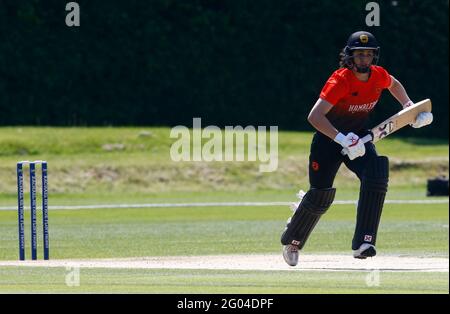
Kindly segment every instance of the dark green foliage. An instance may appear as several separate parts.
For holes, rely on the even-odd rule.
[[[421,130],[404,129],[401,134],[448,137],[448,1],[399,1],[395,7],[392,1],[379,1],[381,9],[381,27],[365,27],[365,1],[259,0],[230,0],[226,1],[178,0],[92,0],[78,1],[81,8],[81,27],[70,28],[65,25],[65,0],[6,0],[0,3],[0,125],[192,125],[192,117],[202,117],[205,124],[228,125],[277,125],[281,128],[301,130],[311,129],[305,118],[328,76],[337,68],[339,52],[351,32],[361,29],[372,31],[382,46],[380,65],[384,66],[404,84],[413,100],[432,98],[436,120],[432,126]],[[374,118],[375,124],[400,108],[393,98],[384,94]]]

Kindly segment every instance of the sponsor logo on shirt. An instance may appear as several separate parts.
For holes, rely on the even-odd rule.
[[[372,111],[375,106],[377,102],[378,101],[376,101],[365,104],[357,105],[351,105],[348,107],[348,111],[352,113],[361,112],[368,112]]]

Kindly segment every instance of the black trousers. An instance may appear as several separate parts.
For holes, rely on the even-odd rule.
[[[374,145],[370,142],[365,144],[366,151],[364,156],[351,160],[346,156],[341,154],[342,146],[323,134],[319,132],[315,133],[312,141],[309,159],[309,180],[311,188],[331,188],[333,184],[336,175],[342,163],[344,163],[348,169],[357,175],[360,180],[361,180],[364,170],[368,161],[371,157],[378,156]],[[365,136],[367,132],[358,132],[357,135],[361,137]]]

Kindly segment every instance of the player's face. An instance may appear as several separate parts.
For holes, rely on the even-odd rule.
[[[373,50],[355,50],[353,53],[353,57],[354,63],[358,66],[366,67],[371,65],[372,62],[374,58],[374,54]]]

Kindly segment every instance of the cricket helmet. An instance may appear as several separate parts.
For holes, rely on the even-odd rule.
[[[373,64],[377,64],[379,57],[379,52],[380,48],[376,39],[374,35],[368,32],[364,31],[359,31],[350,35],[347,41],[347,44],[343,50],[344,54],[344,62],[348,67],[352,68],[354,64],[353,61],[353,50],[374,50],[374,55]]]

